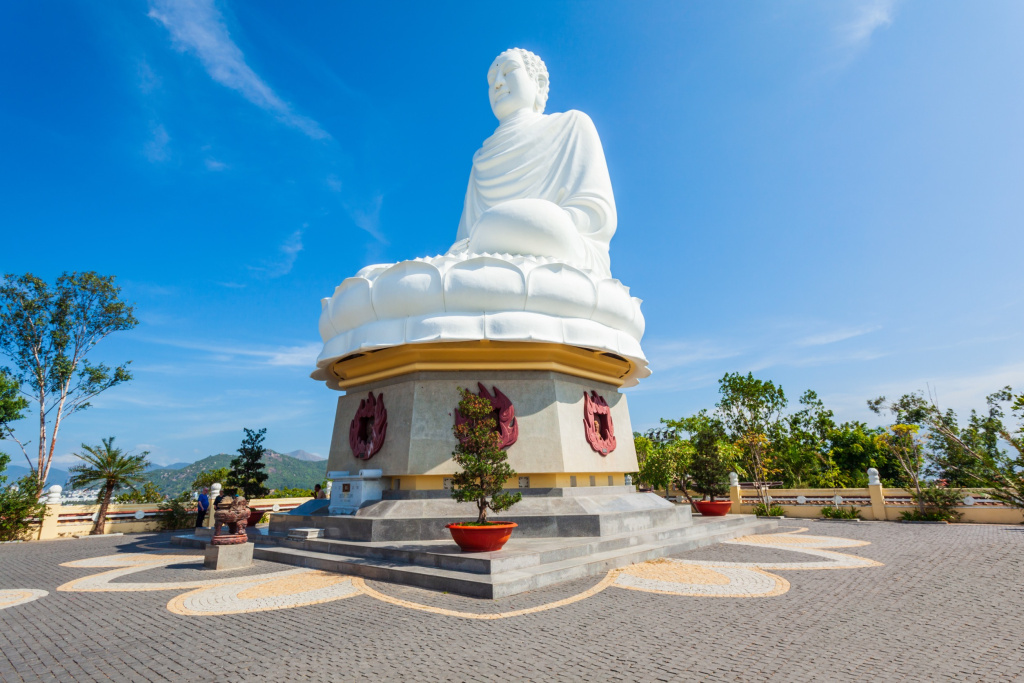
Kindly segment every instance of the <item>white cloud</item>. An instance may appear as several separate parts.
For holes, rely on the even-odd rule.
[[[659,372],[706,362],[739,356],[742,352],[729,344],[705,340],[689,341],[683,340],[665,341],[653,340],[645,343],[652,368]]]
[[[383,199],[383,195],[378,195],[373,199],[371,207],[366,210],[357,209],[346,206],[346,210],[356,226],[368,233],[381,244],[389,243],[380,230],[380,222],[379,217]]]
[[[897,0],[866,0],[857,4],[856,16],[839,27],[838,32],[841,43],[847,48],[858,48],[868,44],[875,31],[883,27],[889,26],[893,20],[893,11]]]
[[[266,348],[255,348],[225,344],[201,344],[175,340],[143,339],[147,341],[180,348],[201,351],[212,354],[220,362],[230,363],[240,357],[257,360],[261,365],[281,367],[303,367],[312,368],[322,347],[320,343],[312,342],[304,344]]]
[[[263,277],[273,279],[288,274],[292,269],[299,253],[303,248],[301,229],[290,234],[278,248],[279,255],[277,259],[267,261],[259,266],[248,266],[250,270]]]
[[[312,139],[325,139],[330,137],[316,121],[296,113],[249,67],[241,50],[232,40],[221,14],[214,5],[213,0],[150,0],[149,16],[164,25],[170,33],[175,48],[182,52],[193,54],[200,60],[208,73],[215,81],[238,92],[251,103],[275,115],[278,120],[301,131]]]
[[[150,162],[157,163],[167,160],[169,153],[169,149],[170,137],[165,128],[162,124],[155,124],[151,130],[151,137],[144,147],[144,154]]]
[[[204,162],[207,170],[214,171],[220,171],[224,170],[229,166],[225,163],[211,158],[207,158]]]
[[[879,330],[881,326],[865,326],[854,328],[844,328],[816,334],[805,337],[797,341],[796,345],[800,347],[820,346],[834,343],[860,336]]]

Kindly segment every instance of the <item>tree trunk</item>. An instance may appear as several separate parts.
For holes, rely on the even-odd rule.
[[[40,423],[39,428],[38,458],[36,470],[37,486],[37,494],[41,493],[45,485],[45,477],[43,474],[43,465],[45,452],[46,434],[45,409],[45,384],[40,380],[39,389],[39,419]]]
[[[487,509],[487,502],[486,498],[482,498],[477,501],[479,513],[478,516],[477,523],[482,524],[486,523]]]
[[[105,524],[105,519],[112,495],[113,487],[108,484],[105,489],[103,501],[98,512],[96,524],[90,534],[91,535],[97,535],[102,534]]]

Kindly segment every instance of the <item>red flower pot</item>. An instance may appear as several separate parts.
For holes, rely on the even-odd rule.
[[[500,550],[509,539],[514,528],[519,526],[515,523],[507,522],[496,522],[483,526],[467,525],[459,523],[445,525],[450,531],[454,540],[459,546],[463,552],[488,552]]]
[[[263,510],[256,510],[252,509],[247,520],[247,526],[251,527],[255,527],[259,522],[262,517],[267,511]]]
[[[725,516],[731,510],[731,501],[694,501],[694,504],[702,516]]]

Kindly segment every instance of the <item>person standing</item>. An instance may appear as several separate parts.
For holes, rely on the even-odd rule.
[[[198,497],[198,506],[196,524],[196,528],[199,528],[203,526],[209,507],[208,488],[203,487]]]

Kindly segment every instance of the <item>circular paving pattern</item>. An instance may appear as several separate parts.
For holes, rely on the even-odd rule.
[[[205,579],[197,570],[203,563],[203,555],[164,551],[125,553],[68,562],[61,566],[107,570],[67,582],[56,589],[65,592],[120,592],[188,590],[168,601],[167,610],[179,615],[196,616],[250,613],[324,603],[360,595],[408,609],[468,619],[503,619],[554,609],[585,600],[609,588],[682,596],[736,598],[762,598],[780,595],[790,590],[790,583],[771,571],[788,570],[848,569],[882,566],[876,561],[828,549],[869,545],[866,541],[801,534],[808,529],[799,529],[789,532],[748,536],[724,542],[728,545],[775,549],[774,556],[787,557],[791,554],[811,556],[812,560],[784,561],[734,561],[659,559],[612,570],[590,587],[566,597],[507,611],[451,609],[466,602],[445,605],[443,600],[433,599],[420,601],[392,595],[367,584],[362,578],[302,568],[285,568],[275,571],[269,566],[261,567],[260,573],[243,575],[231,572],[214,573]],[[41,597],[46,591],[19,590],[0,592],[0,609]]]
[[[0,590],[0,610],[27,603],[48,595],[48,591],[36,589],[7,589],[5,590]]]

